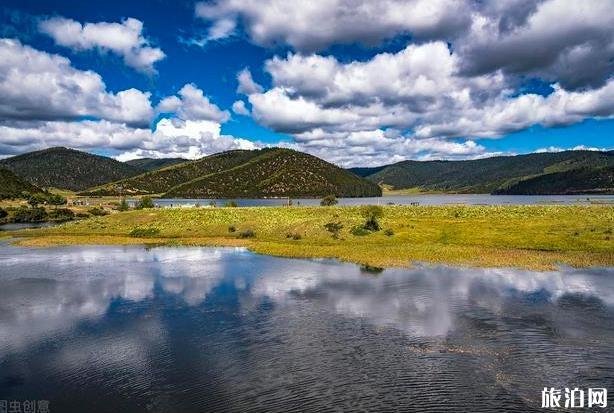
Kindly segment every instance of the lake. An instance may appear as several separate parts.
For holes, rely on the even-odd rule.
[[[0,231],[16,231],[26,229],[30,229],[50,227],[50,226],[57,225],[57,223],[51,222],[36,222],[32,223],[14,223],[0,224]]]
[[[536,272],[508,269],[477,269],[434,266],[381,270],[327,260],[296,260],[257,255],[240,248],[63,247],[42,249],[27,249],[0,244],[0,400],[48,400],[50,412],[328,411],[381,410],[449,412],[539,411],[543,387],[614,388],[614,268]]]
[[[455,204],[478,205],[521,205],[544,204],[571,204],[614,203],[614,195],[501,195],[479,194],[422,194],[420,195],[401,195],[378,197],[352,198],[338,198],[339,205],[384,205],[388,204],[405,205],[417,204],[422,205],[444,205]],[[288,199],[155,199],[154,203],[159,206],[201,205],[206,206],[215,201],[217,206],[221,206],[230,201],[235,201],[240,206],[274,206],[287,205]],[[321,199],[292,199],[293,205],[299,205],[308,206],[319,205]],[[135,200],[131,200],[132,205],[137,202]]]

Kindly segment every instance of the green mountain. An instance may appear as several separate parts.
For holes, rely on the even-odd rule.
[[[136,175],[142,173],[141,169],[115,160],[110,158],[91,154],[61,147],[56,147],[11,157],[0,161],[0,166],[10,170],[18,176],[42,188],[52,187],[79,191],[90,187]]]
[[[545,174],[521,180],[507,187],[496,190],[494,194],[529,194],[527,195],[539,194],[614,194],[614,166],[606,166],[608,167],[596,168],[586,167],[558,172]]]
[[[258,150],[235,150],[212,155],[198,160],[172,166],[90,189],[84,193],[92,195],[141,194],[160,194],[164,197],[211,198],[291,197],[321,197],[332,193],[339,197],[380,196],[382,191],[377,185],[314,156],[292,150],[279,148],[267,148]]]
[[[582,168],[601,168],[614,165],[614,151],[605,152],[587,151],[566,151],[555,153],[537,153],[525,155],[492,157],[483,159],[459,161],[403,161],[398,163],[375,168],[355,168],[350,170],[376,183],[388,185],[395,189],[418,188],[423,190],[466,193],[500,193],[520,181],[546,174],[569,171],[571,175],[578,173],[580,178]],[[565,193],[564,189],[557,193]],[[589,191],[590,187],[582,190]]]
[[[164,195],[168,197],[189,197],[208,198],[233,197],[241,198],[264,197],[321,197],[331,194],[342,197],[381,196],[381,189],[375,185],[321,159],[311,155],[287,149],[276,148],[260,150],[257,156],[245,163],[223,171],[207,175],[174,187]]]
[[[141,158],[127,161],[125,163],[132,166],[140,169],[144,171],[152,171],[164,168],[170,166],[186,162],[189,160],[181,158]]]
[[[0,167],[0,199],[5,199],[28,198],[30,194],[39,193],[43,192],[41,189],[20,178],[10,171]]]
[[[163,194],[176,186],[209,174],[223,171],[246,162],[256,155],[257,151],[235,150],[212,155],[193,161],[148,172],[129,178],[110,183],[89,189],[82,193],[93,195],[107,195],[130,194],[134,195],[149,194]]]

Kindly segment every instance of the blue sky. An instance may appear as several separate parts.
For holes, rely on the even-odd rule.
[[[341,0],[290,3],[279,0],[221,0],[205,2],[156,0],[93,2],[5,0],[2,5],[0,37],[4,38],[0,52],[8,63],[0,64],[0,157],[56,145],[61,145],[122,158],[178,156],[195,158],[223,150],[281,145],[309,152],[345,166],[374,165],[406,159],[462,159],[495,155],[576,148],[613,149],[614,79],[614,22],[609,0],[580,3],[558,0],[507,0],[494,3],[465,0],[384,0],[380,2]]]

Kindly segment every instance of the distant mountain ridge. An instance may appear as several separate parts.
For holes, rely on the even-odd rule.
[[[235,150],[215,154],[191,161],[179,158],[154,159],[146,158],[123,162],[110,158],[65,148],[51,148],[0,160],[0,169],[4,168],[0,190],[7,194],[31,193],[52,187],[72,190],[91,195],[156,195],[166,197],[222,198],[280,197],[320,197],[331,194],[341,197],[380,196],[380,185],[392,188],[461,193],[525,194],[614,194],[614,151],[570,151],[497,157],[460,161],[405,161],[377,167],[353,168],[345,170],[314,156],[285,148],[269,148],[254,150]]]
[[[21,178],[41,188],[48,188],[52,187],[77,191],[108,182],[140,174],[143,170],[125,163],[106,157],[61,147],[56,147],[24,154],[0,160],[0,167],[6,168]]]
[[[82,193],[91,195],[146,194],[156,194],[165,197],[217,198],[302,197],[321,197],[331,194],[341,197],[380,196],[382,191],[377,185],[343,169],[311,155],[284,148],[267,148],[255,150],[234,150],[211,155],[198,160],[182,163],[89,189]]]
[[[464,193],[493,193],[498,194],[549,193],[613,193],[614,188],[607,186],[607,172],[597,170],[614,165],[614,151],[601,152],[595,151],[564,151],[552,153],[537,153],[513,156],[501,156],[474,160],[454,161],[405,161],[373,168],[350,168],[351,171],[373,182],[397,189],[417,188],[421,190]],[[586,184],[581,183],[582,177],[588,179],[589,175],[600,177]],[[598,183],[607,187],[597,188],[592,186],[591,182]],[[565,186],[562,182],[574,183],[575,188]],[[549,189],[547,182],[553,185],[555,181],[559,183]]]
[[[507,187],[494,191],[495,194],[507,194],[511,195],[520,194],[527,195],[560,194],[572,195],[581,194],[614,194],[614,165],[601,168],[595,168],[585,167],[558,172],[544,174],[521,180]]]

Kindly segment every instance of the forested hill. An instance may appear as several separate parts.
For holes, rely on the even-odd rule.
[[[331,194],[344,197],[375,196],[381,195],[381,189],[375,184],[314,156],[292,150],[279,148],[267,148],[258,150],[237,150],[211,155],[198,160],[179,164],[87,190],[83,194],[100,195],[135,194],[159,194],[166,197],[220,198],[275,197],[319,197]]]
[[[376,183],[388,185],[394,189],[416,188],[427,191],[435,191],[469,193],[506,193],[508,188],[514,188],[515,193],[523,193],[521,189],[529,186],[514,186],[520,182],[543,175],[569,171],[565,176],[565,182],[573,182],[572,176],[577,175],[576,182],[586,177],[586,169],[597,169],[614,165],[614,151],[603,152],[591,151],[565,151],[554,153],[538,153],[514,156],[502,156],[482,159],[459,161],[406,161],[374,168],[354,168],[350,170]],[[590,185],[583,185],[582,191],[592,193],[594,188],[590,188]],[[557,186],[557,193],[567,193],[568,188]],[[553,193],[544,189],[545,193]]]
[[[596,168],[586,167],[559,172],[544,174],[522,180],[506,188],[502,188],[496,191],[495,194],[525,194],[529,195],[538,194],[614,194],[614,166],[606,166],[608,167]]]
[[[28,198],[30,195],[43,192],[41,189],[18,177],[10,171],[4,168],[0,168],[0,199],[5,199]]]
[[[21,178],[41,188],[47,188],[51,187],[78,191],[90,187],[140,174],[143,170],[125,163],[106,157],[61,147],[57,147],[24,154],[5,159],[0,161],[0,167],[8,169]]]
[[[211,155],[197,160],[148,172],[129,178],[88,189],[85,193],[95,195],[116,195],[121,193],[126,194],[163,194],[178,185],[188,182],[206,175],[229,169],[246,162],[256,155],[257,151],[239,150],[234,150]]]
[[[427,191],[470,193],[521,194],[577,194],[614,193],[612,178],[614,163],[614,152],[572,151],[496,157],[462,161],[406,161],[374,168],[356,168],[345,170],[311,155],[283,148],[268,148],[256,150],[234,150],[212,155],[193,161],[175,158],[161,159],[140,159],[124,163],[113,159],[65,148],[52,148],[0,160],[0,167],[9,170],[19,177],[21,184],[3,174],[15,189],[24,183],[40,191],[51,187],[73,190],[92,195],[130,195],[153,194],[169,197],[219,198],[256,197],[318,197],[330,194],[342,197],[380,196],[380,184],[396,189],[418,189]]]
[[[331,194],[342,197],[381,196],[381,190],[377,185],[312,155],[287,149],[273,148],[258,151],[258,154],[248,161],[229,169],[204,176],[195,180],[174,187],[164,195],[168,197],[224,198],[283,197],[321,197]]]

